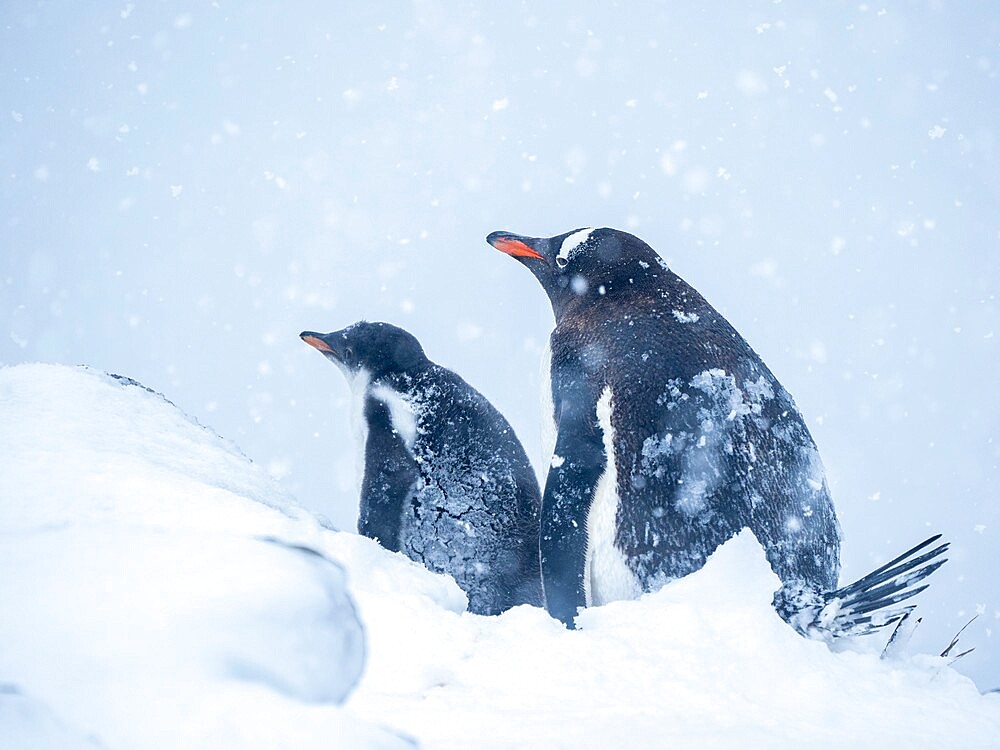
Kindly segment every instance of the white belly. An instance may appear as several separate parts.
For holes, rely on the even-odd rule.
[[[370,382],[370,376],[367,370],[361,369],[354,374],[342,367],[351,389],[351,420],[352,430],[356,443],[355,463],[356,467],[356,480],[358,496],[360,497],[362,492],[365,467],[366,446],[368,434],[368,427],[365,415],[365,402]]]
[[[597,485],[587,520],[587,547],[585,565],[585,584],[586,602],[588,606],[599,605],[612,601],[637,598],[642,592],[638,581],[628,566],[622,553],[615,544],[619,500],[616,465],[614,451],[614,432],[611,419],[613,394],[610,387],[606,387],[597,403],[597,419],[602,430],[604,447],[607,458],[606,468]]]

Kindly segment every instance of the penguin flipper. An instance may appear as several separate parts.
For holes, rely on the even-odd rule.
[[[409,506],[419,475],[417,463],[399,434],[393,427],[389,408],[383,401],[368,397],[365,404],[365,416],[368,426],[365,450],[365,464],[357,532],[367,537],[378,540],[381,545],[391,551],[399,551],[402,515]]]
[[[540,553],[542,586],[546,610],[572,630],[577,610],[587,604],[585,574],[588,539],[587,521],[596,488],[607,463],[601,430],[597,420],[597,392],[576,369],[554,367],[552,371],[553,396],[557,426],[556,444],[542,499],[540,526]]]
[[[944,564],[948,559],[939,557],[950,547],[947,542],[921,554],[917,554],[941,538],[940,533],[911,548],[898,557],[852,583],[822,596],[823,603],[816,612],[809,629],[815,628],[832,636],[850,636],[871,633],[899,620],[914,609],[916,605],[895,606],[926,589],[928,584],[917,585]]]

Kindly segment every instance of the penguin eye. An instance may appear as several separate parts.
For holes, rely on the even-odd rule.
[[[568,264],[568,259],[564,257],[556,257],[556,264],[561,268],[565,268]]]
[[[353,361],[354,357],[354,353],[352,347],[346,347],[344,350],[344,357],[345,361],[349,363]]]

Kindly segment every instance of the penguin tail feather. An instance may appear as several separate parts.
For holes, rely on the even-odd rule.
[[[949,659],[948,664],[951,664],[975,650],[975,647],[964,650],[954,656],[950,656],[952,651],[959,642],[960,637],[965,630],[978,618],[979,614],[977,613],[960,629],[951,640],[949,644],[942,652],[939,656]]]
[[[893,658],[903,653],[913,634],[922,621],[921,617],[914,617],[908,612],[897,621],[890,637],[883,648],[880,658],[885,659]]]
[[[835,637],[863,635],[877,631],[908,616],[917,605],[899,605],[927,588],[927,583],[919,584],[944,564],[948,559],[941,557],[949,548],[949,543],[945,542],[923,553],[942,537],[938,534],[920,543],[889,562],[850,584],[822,595],[822,604],[815,610],[808,631],[818,630],[825,635]]]

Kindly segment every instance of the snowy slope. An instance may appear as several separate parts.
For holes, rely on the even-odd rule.
[[[373,654],[387,648],[412,655],[408,662],[385,667],[375,661],[347,706],[370,718],[392,716],[394,725],[419,738],[426,748],[584,747],[819,748],[835,747],[992,748],[1000,747],[1000,695],[980,696],[973,683],[933,656],[881,662],[877,653],[833,652],[824,644],[798,637],[768,605],[779,584],[755,539],[746,531],[719,549],[703,570],[638,601],[618,602],[585,611],[578,619],[581,630],[570,633],[540,610],[522,606],[493,619],[412,611],[409,603],[397,605],[395,615],[386,618],[391,602],[357,591]]]
[[[324,747],[406,746],[389,734],[336,708],[359,678],[365,659],[364,634],[338,565],[299,545],[315,540],[321,530],[309,516],[300,516],[271,480],[219,437],[189,420],[167,401],[135,384],[81,368],[27,365],[0,370],[0,661],[0,717],[20,748],[31,735],[52,747],[95,744],[104,747],[274,747],[297,735],[305,746],[324,737]]]
[[[397,747],[413,736],[424,748],[589,747],[997,747],[1000,742],[1000,695],[980,695],[973,684],[936,658],[917,655],[884,662],[859,643],[840,653],[798,636],[771,610],[770,599],[778,584],[754,538],[745,532],[718,551],[702,571],[634,602],[621,602],[583,612],[573,633],[536,608],[520,607],[493,619],[470,615],[458,586],[357,535],[327,530],[300,511],[254,464],[154,394],[87,369],[23,364],[0,370],[0,666],[0,726],[13,747]],[[350,599],[345,595],[340,567],[346,571]]]

